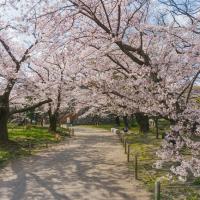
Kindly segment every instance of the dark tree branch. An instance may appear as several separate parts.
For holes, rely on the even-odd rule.
[[[121,20],[121,5],[118,5],[118,22],[117,26],[116,35],[120,34],[119,33]]]
[[[108,14],[104,4],[103,0],[100,0],[103,7],[104,12],[109,26],[111,32],[112,32],[112,28],[110,22]]]
[[[194,77],[191,83],[188,94],[187,93],[186,104],[190,101],[189,100],[192,90],[193,86],[200,73],[200,69]]]
[[[22,63],[25,61],[26,61],[26,60],[29,56],[28,55],[30,51],[38,42],[38,40],[36,40],[35,43],[34,43],[27,48],[24,53],[20,61],[19,62],[19,68],[21,64]],[[18,68],[18,70],[19,70],[19,69]]]
[[[44,84],[45,81],[41,74],[36,70],[31,67],[29,62],[28,67],[28,68],[37,74]]]
[[[0,38],[0,41],[4,48],[11,58],[13,62],[17,65],[19,65],[19,62],[15,57],[11,51],[9,46],[7,45],[5,41]]]
[[[124,67],[118,60],[114,59],[111,55],[107,54],[106,55],[110,60],[116,64],[127,73],[129,74],[130,73],[129,70]]]
[[[16,110],[11,111],[9,114],[9,115],[18,114],[16,113],[21,113],[34,109],[43,105],[47,103],[53,102],[52,101],[52,99],[49,99],[42,101],[31,106]]]

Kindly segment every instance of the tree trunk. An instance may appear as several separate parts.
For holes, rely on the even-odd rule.
[[[0,141],[3,142],[7,142],[8,140],[8,130],[7,126],[9,114],[9,102],[7,98],[3,96],[0,96]]]
[[[125,128],[128,128],[128,117],[127,116],[123,116],[124,124]]]
[[[42,116],[40,123],[42,128],[44,125],[44,121],[43,117]]]
[[[49,127],[49,131],[54,132],[56,132],[57,128],[57,123],[58,121],[57,114],[53,114],[49,115],[49,120],[50,126]]]
[[[116,126],[119,127],[120,127],[120,119],[118,115],[115,119]]]
[[[141,133],[148,133],[149,131],[149,120],[148,116],[147,116],[142,113],[136,113],[135,116],[136,116],[136,120],[139,126],[139,129]]]
[[[128,118],[127,116],[123,116],[124,126],[125,124],[125,130],[128,130],[129,127]]]

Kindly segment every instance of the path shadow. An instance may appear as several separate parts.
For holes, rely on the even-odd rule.
[[[113,159],[107,156],[115,150],[116,142],[118,142],[117,138],[110,135],[105,131],[98,135],[96,134],[92,135],[92,131],[88,130],[84,132],[84,130],[78,130],[84,133],[84,134],[77,134],[77,139],[73,140],[69,145],[66,144],[60,148],[35,156],[30,159],[26,159],[22,162],[12,162],[11,167],[12,173],[16,175],[17,177],[15,181],[7,182],[5,181],[1,182],[0,187],[10,187],[8,197],[12,197],[11,200],[26,199],[41,199],[76,200],[132,200],[137,199],[134,193],[135,191],[130,192],[128,189],[119,182],[128,182],[129,176],[128,170],[124,162],[117,162],[114,157]]]

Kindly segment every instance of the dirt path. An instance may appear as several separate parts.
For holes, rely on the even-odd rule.
[[[94,129],[79,127],[76,130],[76,138],[50,149],[46,152],[40,154],[26,159],[14,160],[5,168],[0,171],[0,200],[22,200],[20,199],[28,200],[112,200],[149,200],[149,194],[142,189],[129,175],[128,169],[126,165],[126,158],[123,152],[122,146],[119,142],[117,137],[111,133],[98,129]]]

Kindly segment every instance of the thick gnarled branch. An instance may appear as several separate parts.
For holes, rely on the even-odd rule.
[[[52,99],[48,99],[43,101],[42,101],[31,106],[23,108],[16,110],[11,111],[9,114],[10,115],[17,114],[18,113],[22,113],[36,108],[48,103],[52,102]]]

